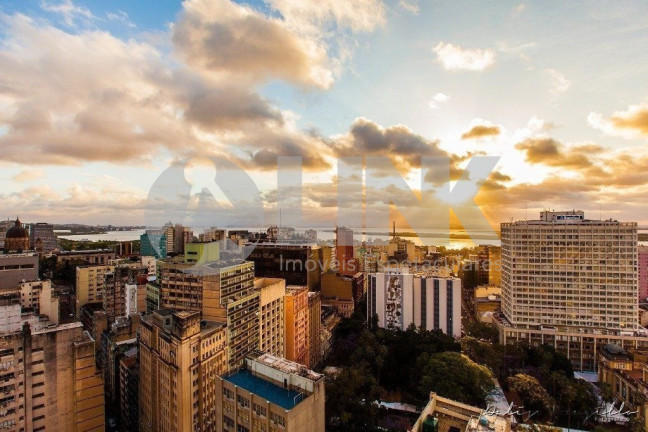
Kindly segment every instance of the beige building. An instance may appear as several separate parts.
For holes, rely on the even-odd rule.
[[[259,298],[260,302],[259,307],[259,350],[280,357],[285,357],[285,346],[284,341],[285,335],[284,298],[286,293],[285,280],[273,278],[257,278],[254,282],[254,287],[260,294]]]
[[[598,382],[609,384],[614,396],[615,407],[621,406],[626,408],[622,412],[634,412],[644,430],[648,429],[648,376],[647,351],[626,350],[619,346],[610,344],[600,348],[598,352]]]
[[[78,266],[76,269],[76,313],[77,319],[80,315],[80,309],[84,304],[99,302],[103,302],[103,291],[104,277],[106,273],[113,271],[115,266],[107,265],[101,266]]]
[[[638,326],[637,224],[606,220],[586,220],[583,211],[555,212],[541,212],[540,219],[505,223],[501,224],[502,258],[502,312],[512,325],[530,328],[545,326],[567,326],[614,330],[632,334]]]
[[[190,264],[169,261],[159,262],[160,274],[159,284],[160,288],[160,301],[162,309],[174,309],[178,311],[192,311],[201,312],[203,320],[223,323],[227,323],[230,367],[239,367],[249,352],[258,349],[259,339],[259,292],[254,289],[254,266],[253,262],[233,263],[216,262],[216,269],[208,265],[194,266]]]
[[[429,402],[424,408],[419,418],[413,426],[408,432],[421,432],[429,430],[440,431],[448,431],[452,430],[470,432],[507,432],[511,431],[511,423],[510,416],[503,416],[489,413],[484,411],[483,408],[474,407],[469,405],[436,395],[435,393],[431,393]]]
[[[143,432],[150,431],[161,432],[174,431],[217,431],[217,399],[220,391],[217,387],[218,376],[226,372],[228,363],[227,358],[227,333],[223,324],[201,321],[199,312],[176,312],[172,310],[159,310],[143,318],[140,328],[139,424],[139,430]]]
[[[33,311],[37,314],[48,316],[50,321],[56,324],[60,323],[60,305],[59,298],[53,294],[51,280],[39,280],[37,281],[29,281],[23,282],[19,285],[20,295],[20,303],[23,311],[28,310]]]
[[[104,389],[102,377],[96,372],[93,342],[83,331],[81,323],[57,325],[36,315],[27,313],[21,315],[17,295],[11,295],[0,298],[0,314],[12,322],[3,323],[0,333],[0,392],[3,402],[0,424],[4,429],[19,431],[104,431]]]
[[[306,366],[310,368],[314,368],[322,362],[323,358],[321,335],[321,319],[322,313],[321,308],[322,304],[320,294],[316,292],[308,292],[308,339],[309,359]]]
[[[286,287],[285,306],[285,358],[292,361],[305,365],[309,362],[309,319],[308,296],[309,291],[307,286],[290,286]]]
[[[606,220],[588,220],[582,211],[541,212],[539,220],[520,221],[502,224],[502,314],[494,321],[500,331],[500,342],[526,341],[532,344],[548,343],[569,357],[577,370],[597,370],[597,348],[607,344],[616,344],[626,348],[640,349],[648,345],[647,331],[639,326],[637,255],[637,224]]]
[[[299,364],[267,354],[255,353],[247,357],[243,368],[217,379],[216,390],[217,431],[232,432],[246,431],[289,432],[325,432],[325,387],[323,375],[314,372]]]
[[[116,318],[138,313],[146,313],[146,303],[148,270],[145,266],[119,265],[104,274],[104,282],[102,288],[102,296],[103,308],[108,318],[109,322],[113,322]]]

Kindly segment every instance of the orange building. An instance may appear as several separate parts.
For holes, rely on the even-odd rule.
[[[308,287],[304,286],[287,286],[284,306],[285,314],[285,355],[286,359],[305,365],[309,364],[309,324]]]

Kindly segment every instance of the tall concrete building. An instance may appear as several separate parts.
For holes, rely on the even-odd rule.
[[[126,317],[132,314],[142,313],[146,313],[146,305],[148,268],[142,267],[136,267],[128,265],[119,265],[114,267],[112,271],[104,273],[104,282],[102,288],[102,296],[103,308],[111,324],[118,317]]]
[[[258,348],[259,338],[259,292],[254,290],[254,264],[250,262],[213,263],[221,267],[212,268],[208,265],[196,266],[185,262],[159,262],[160,274],[160,302],[163,309],[171,308],[180,311],[192,311],[201,312],[203,320],[226,323],[229,337],[229,355],[230,367],[238,367],[249,352]]]
[[[104,431],[104,390],[102,376],[95,370],[94,343],[84,332],[81,323],[57,325],[38,315],[26,313],[21,314],[17,294],[0,295],[0,315],[4,320],[0,325],[0,356],[2,360],[0,393],[2,397],[2,410],[0,424],[5,429],[17,431]]]
[[[309,363],[309,328],[308,287],[304,286],[286,286],[285,307],[285,358],[292,361],[305,365]]]
[[[246,357],[244,367],[225,376],[216,378],[216,402],[217,416],[216,431],[222,431],[315,432],[325,432],[325,393],[324,376],[310,370],[302,365],[264,353],[254,353]]]
[[[227,332],[222,324],[201,320],[199,312],[178,312],[171,310],[159,310],[143,318],[140,329],[139,416],[139,428],[140,432],[216,431],[221,420],[217,418],[218,376],[227,372]]]
[[[359,270],[359,264],[354,255],[354,244],[353,231],[346,227],[336,227],[336,253],[338,269],[338,273],[344,276],[354,276]]]
[[[248,257],[247,259],[254,262],[256,277],[282,278],[286,280],[287,285],[307,286],[310,291],[319,291],[321,286],[321,274],[325,265],[323,248],[313,244],[260,243],[245,246],[245,253]]]
[[[512,325],[525,327],[558,326],[609,329],[633,333],[638,328],[637,223],[623,223],[611,220],[586,220],[583,211],[555,212],[544,211],[538,219],[501,224],[502,247],[502,313]]]
[[[146,230],[146,232],[140,236],[140,255],[145,256],[152,256],[158,259],[166,258],[167,254],[167,239],[164,230]]]
[[[180,254],[185,253],[185,244],[192,242],[193,238],[193,232],[189,227],[185,227],[179,224],[176,224],[173,229],[173,252]]]
[[[114,271],[114,265],[105,265],[101,266],[76,266],[76,316],[80,318],[80,311],[81,307],[89,303],[95,303],[99,302],[103,303],[103,290],[105,274]]]
[[[29,236],[30,240],[30,248],[34,249],[38,243],[40,238],[41,252],[47,254],[60,248],[56,234],[55,235],[53,225],[46,223],[36,223],[31,225]]]
[[[285,280],[281,279],[263,278],[257,278],[254,282],[255,290],[260,292],[259,301],[259,350],[280,357],[285,357],[285,328],[284,305],[284,299],[286,292],[286,287]]]
[[[568,356],[576,370],[596,370],[598,348],[609,343],[616,344],[626,349],[644,348],[648,346],[646,330],[638,326],[638,306],[639,288],[637,264],[637,224],[620,222],[613,220],[587,220],[583,211],[541,212],[540,219],[502,223],[502,313],[496,321],[502,343],[521,341],[533,344],[548,344]]]
[[[308,292],[308,339],[309,359],[306,366],[310,368],[314,368],[320,364],[323,359],[323,355],[321,343],[321,320],[322,316],[321,307],[322,305],[320,293],[316,292]]]
[[[639,288],[639,295],[640,301],[645,302],[648,298],[648,246],[638,246],[638,266]]]
[[[220,256],[220,242],[192,242],[184,245],[184,261],[191,264],[200,265],[219,260]]]
[[[119,389],[120,395],[119,399],[120,407],[120,432],[133,432],[138,431],[139,425],[139,362],[138,347],[134,347],[125,352],[119,361]]]
[[[377,325],[382,328],[405,330],[412,324],[427,330],[440,330],[449,335],[456,337],[461,337],[461,280],[453,277],[446,277],[424,272],[410,273],[407,267],[388,269],[382,273],[372,273],[368,275],[367,311],[370,324],[377,315]]]
[[[502,256],[501,247],[493,246],[489,246],[488,249],[488,284],[495,286],[501,286],[502,262]]]

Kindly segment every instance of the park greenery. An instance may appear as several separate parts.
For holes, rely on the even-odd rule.
[[[459,341],[439,331],[427,331],[413,326],[404,331],[382,329],[367,325],[362,304],[351,318],[342,320],[336,330],[334,347],[325,364],[337,366],[340,370],[337,376],[327,378],[327,430],[339,431],[377,430],[378,406],[372,401],[404,402],[422,408],[428,401],[430,392],[475,406],[486,408],[488,404],[487,397],[498,381],[509,400],[526,412],[526,421],[582,428],[594,427],[592,412],[598,405],[598,400],[592,385],[575,377],[571,364],[566,357],[549,346],[534,347],[523,344],[502,346],[498,343],[497,332],[491,324],[473,323],[466,325],[466,335]],[[602,397],[609,397],[609,391],[602,389]]]

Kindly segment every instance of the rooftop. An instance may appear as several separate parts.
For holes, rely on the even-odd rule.
[[[248,369],[243,369],[234,374],[223,378],[237,386],[242,388],[276,405],[280,406],[286,410],[291,410],[303,400],[303,395],[293,390],[283,388],[261,378],[254,376]]]

